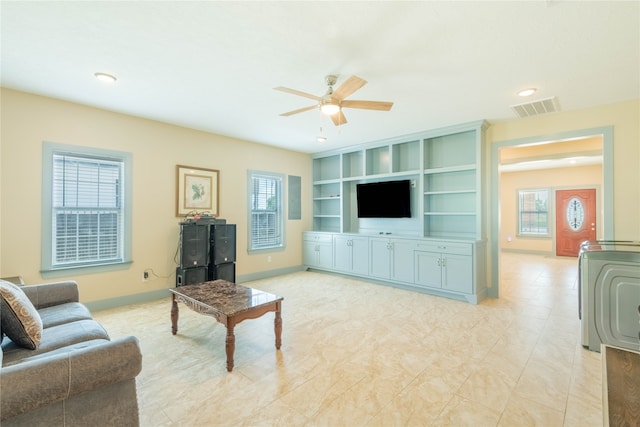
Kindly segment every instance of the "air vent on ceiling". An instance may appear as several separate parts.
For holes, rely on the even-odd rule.
[[[553,97],[526,103],[511,106],[512,110],[521,118],[544,114],[553,112],[557,112],[560,110],[558,102],[557,97]]]

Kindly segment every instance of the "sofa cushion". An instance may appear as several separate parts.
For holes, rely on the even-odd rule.
[[[92,316],[89,310],[83,304],[76,302],[71,302],[39,309],[38,311],[45,329],[51,327],[80,320],[92,319]]]
[[[11,340],[5,338],[2,347],[4,362],[4,367],[13,364],[17,360],[48,352],[78,343],[98,339],[110,340],[106,331],[99,323],[94,320],[80,320],[73,322],[67,323],[47,328],[43,330],[41,343],[36,350],[29,351],[19,346]]]
[[[26,363],[36,360],[45,359],[61,353],[68,353],[80,350],[85,348],[110,342],[109,340],[103,339],[95,339],[93,340],[83,341],[66,346],[61,347],[44,353],[40,353],[36,351],[26,352],[21,352],[14,354],[10,354],[10,359],[4,361],[3,369],[11,366]],[[17,357],[20,353],[20,357],[16,358]]]
[[[42,321],[37,311],[25,294],[17,285],[6,281],[0,280],[0,311],[2,330],[12,341],[21,346],[32,350],[36,349],[40,343],[43,329]]]

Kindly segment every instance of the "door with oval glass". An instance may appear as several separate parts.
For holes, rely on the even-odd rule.
[[[556,190],[556,256],[578,256],[581,243],[586,240],[596,240],[596,193],[595,189],[578,189],[574,190]]]

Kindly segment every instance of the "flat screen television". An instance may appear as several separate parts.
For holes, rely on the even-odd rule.
[[[411,185],[410,180],[401,180],[399,181],[391,181],[357,184],[356,188],[357,196],[357,214],[358,218],[411,218],[411,205],[410,201]]]

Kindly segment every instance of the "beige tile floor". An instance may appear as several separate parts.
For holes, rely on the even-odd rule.
[[[225,368],[225,329],[212,318],[196,314],[181,304],[178,336],[170,333],[170,298],[95,313],[96,318],[104,324],[112,338],[130,334],[139,337],[143,355],[143,369],[137,381],[142,426],[537,426],[598,426],[602,424],[601,355],[581,348],[577,310],[577,259],[502,254],[501,297],[475,305],[316,272],[303,272],[251,282],[247,285],[284,296],[283,315],[283,343],[280,352],[274,349],[273,314],[246,321],[236,327],[235,369],[229,374]]]

